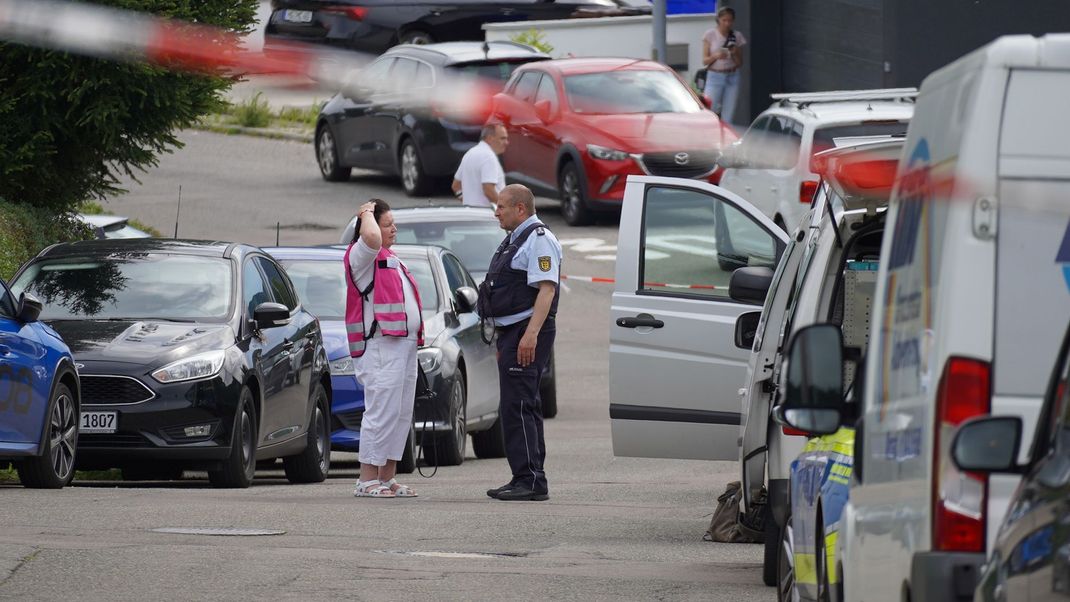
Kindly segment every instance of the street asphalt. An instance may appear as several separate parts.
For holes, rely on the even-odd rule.
[[[37,491],[0,485],[0,599],[168,600],[233,599],[487,600],[494,599],[673,600],[772,600],[776,593],[760,584],[761,545],[705,543],[701,538],[725,483],[738,479],[735,463],[619,458],[612,454],[608,413],[609,309],[613,285],[572,279],[562,295],[556,347],[560,414],[545,426],[551,499],[546,502],[501,502],[488,499],[483,492],[508,480],[506,461],[467,459],[461,467],[443,467],[429,480],[413,473],[403,480],[419,491],[419,499],[357,499],[351,496],[358,469],[353,455],[337,455],[327,483],[290,486],[279,471],[259,471],[253,488],[217,491],[201,474],[187,472],[182,481],[157,483],[79,482],[61,491]],[[138,219],[172,235],[182,186],[179,236],[275,244],[277,224],[281,244],[332,244],[361,201],[378,196],[399,207],[429,204],[429,199],[407,199],[394,178],[357,171],[348,183],[327,183],[319,177],[310,144],[188,131],[181,135],[185,148],[162,158],[158,167],[125,184],[131,192],[105,203],[106,210]],[[612,219],[582,230],[564,225],[554,200],[539,199],[539,213],[566,245],[565,274],[613,278],[617,225]],[[154,532],[156,528],[221,527],[285,531],[272,536],[212,536]],[[430,203],[451,203],[449,195],[432,198]]]

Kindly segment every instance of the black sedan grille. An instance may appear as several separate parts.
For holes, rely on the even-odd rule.
[[[712,150],[701,150],[699,151],[688,151],[657,153],[647,153],[642,156],[642,162],[645,169],[650,175],[671,177],[694,178],[705,176],[712,172],[716,167],[717,152]]]
[[[342,427],[349,430],[359,431],[360,430],[364,409],[359,409],[335,414],[334,417],[340,422]]]
[[[148,441],[142,436],[138,434],[132,434],[115,433],[111,434],[80,434],[78,440],[78,446],[81,448],[130,448],[145,447],[150,445]]]
[[[139,380],[130,377],[82,375],[80,380],[82,403],[91,405],[96,404],[131,404],[143,402],[153,398],[155,394]]]

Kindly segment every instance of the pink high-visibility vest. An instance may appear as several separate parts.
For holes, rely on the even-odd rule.
[[[346,283],[346,310],[345,319],[350,356],[355,358],[362,356],[365,350],[366,336],[370,338],[378,328],[384,336],[408,337],[407,320],[403,285],[397,269],[387,267],[387,258],[396,258],[394,253],[385,248],[381,248],[374,262],[372,283],[368,286],[371,290],[373,314],[372,327],[366,331],[363,312],[365,298],[369,291],[360,291],[353,278],[349,260],[353,245],[351,243],[344,256]],[[412,288],[420,317],[420,324],[417,334],[418,345],[423,345],[424,341],[423,333],[422,306],[415,280],[404,264],[397,260]]]

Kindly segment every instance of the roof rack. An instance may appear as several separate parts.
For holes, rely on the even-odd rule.
[[[911,87],[901,88],[834,91],[806,93],[788,93],[770,94],[771,98],[782,106],[789,104],[805,107],[811,104],[836,102],[885,100],[902,101],[912,101],[918,94],[917,88]]]

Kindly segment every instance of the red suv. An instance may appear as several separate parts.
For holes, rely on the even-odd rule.
[[[629,174],[696,178],[716,182],[721,174],[715,162],[720,149],[738,138],[672,70],[654,61],[619,58],[585,58],[544,61],[518,67],[501,94],[495,95],[491,120],[505,123],[511,139],[503,158],[507,179],[562,198],[562,215],[571,226],[591,223],[595,211],[619,211]]]

